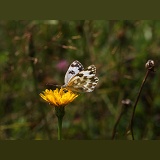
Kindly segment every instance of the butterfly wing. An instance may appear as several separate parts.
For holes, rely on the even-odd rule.
[[[95,76],[96,72],[96,67],[93,65],[90,66],[86,69],[78,73],[73,77],[72,77],[68,83],[68,85],[66,87],[71,90],[77,92],[92,92],[97,84],[99,80],[98,77]]]
[[[75,75],[85,69],[84,68],[83,66],[79,61],[75,60],[69,67],[65,75],[64,81],[65,85],[67,85],[71,78],[75,76]]]

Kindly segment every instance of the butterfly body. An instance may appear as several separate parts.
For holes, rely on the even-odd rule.
[[[66,73],[64,81],[66,83],[61,87],[64,87],[71,90],[75,92],[92,92],[97,84],[99,79],[95,76],[96,72],[96,67],[93,65],[88,66],[85,70],[83,66],[79,61],[76,60],[70,65]]]

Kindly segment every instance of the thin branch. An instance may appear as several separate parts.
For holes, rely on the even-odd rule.
[[[115,138],[117,127],[119,123],[122,116],[128,107],[131,106],[131,102],[130,99],[125,99],[127,100],[122,100],[122,104],[120,109],[119,114],[117,117],[115,124],[113,128],[112,135],[112,140],[116,139]]]
[[[124,106],[122,104],[120,112],[116,120],[115,124],[113,128],[112,135],[112,140],[114,140],[116,132],[117,127],[124,112]]]
[[[133,111],[131,117],[131,118],[128,129],[129,130],[131,131],[132,139],[133,140],[134,140],[133,125],[133,121],[136,108],[138,102],[142,91],[144,85],[148,76],[151,71],[154,71],[154,61],[152,60],[148,60],[148,61],[145,66],[147,69],[147,71],[141,85],[140,89],[138,93],[138,95],[135,102],[133,109]]]

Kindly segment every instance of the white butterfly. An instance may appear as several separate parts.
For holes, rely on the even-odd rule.
[[[61,87],[64,87],[73,91],[78,92],[92,92],[97,84],[99,80],[98,77],[95,76],[96,72],[96,67],[93,65],[88,66],[85,71],[83,66],[79,61],[75,60],[69,67],[65,75],[64,82],[65,84]]]

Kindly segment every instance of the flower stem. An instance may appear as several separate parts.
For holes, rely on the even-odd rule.
[[[112,134],[112,140],[114,140],[116,132],[116,129],[119,123],[122,116],[124,112],[124,106],[121,106],[121,109],[119,114],[116,120],[116,122],[113,129]]]
[[[147,70],[146,74],[142,82],[138,95],[134,105],[132,114],[130,122],[130,126],[129,124],[132,137],[132,140],[134,140],[133,127],[133,121],[136,107],[139,100],[140,95],[142,91],[143,87],[148,76],[150,70]]]
[[[56,115],[58,119],[58,140],[62,140],[62,124],[63,118],[65,114],[65,107],[61,106],[59,107],[55,107]]]
[[[131,114],[131,118],[128,128],[128,130],[132,131],[131,132],[132,140],[134,140],[133,127],[133,121],[136,107],[140,97],[140,95],[142,91],[144,85],[148,76],[151,71],[154,71],[154,61],[150,60],[148,60],[148,62],[146,64],[147,71],[145,76],[142,82],[140,89],[138,93],[138,95],[135,102],[133,109],[132,116]]]
[[[58,117],[58,140],[62,140],[62,118]]]

